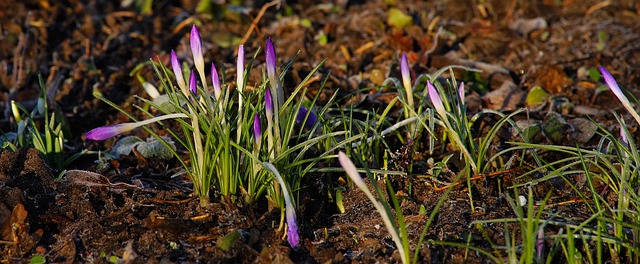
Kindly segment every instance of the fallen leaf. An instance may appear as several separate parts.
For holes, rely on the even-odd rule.
[[[397,8],[391,8],[388,12],[388,18],[387,23],[397,29],[400,30],[407,26],[411,25],[413,23],[413,19],[411,16],[407,15],[399,9]]]

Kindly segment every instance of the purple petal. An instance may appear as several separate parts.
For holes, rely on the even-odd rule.
[[[95,128],[86,133],[85,138],[91,140],[99,141],[108,139],[131,130],[131,126],[130,123],[125,123],[123,124],[119,124],[111,126],[107,126]]]
[[[88,132],[85,136],[86,139],[93,140],[105,140],[115,136],[132,130],[139,127],[160,121],[168,119],[187,118],[188,116],[182,113],[174,113],[155,117],[150,119],[145,120],[136,122],[123,123],[111,126],[107,126],[95,128]]]
[[[600,65],[599,69],[603,77],[606,84],[610,89],[618,98],[622,98],[623,96],[626,100],[626,98],[613,77],[607,69]]]
[[[265,108],[267,117],[270,118],[273,114],[273,102],[271,92],[269,88],[267,87],[265,91]]]
[[[171,64],[173,72],[175,76],[176,80],[178,86],[183,92],[186,91],[186,85],[183,74],[180,62],[174,50],[172,50],[171,53]]]
[[[458,93],[460,100],[463,106],[465,103],[465,92],[464,83],[462,82],[460,82],[458,89]]]
[[[194,61],[194,63],[197,69],[203,69],[204,67],[204,63],[201,44],[201,40],[199,32],[195,24],[194,23],[191,30],[190,41],[191,50],[193,55]]]
[[[288,241],[290,245],[293,249],[296,249],[299,245],[299,239],[297,223],[295,210],[291,204],[287,203],[285,211],[286,211],[287,231],[287,235]]]
[[[259,115],[256,113],[254,117],[253,129],[254,135],[254,141],[257,143],[262,134],[261,128]]]
[[[412,89],[411,84],[410,71],[409,66],[406,55],[407,54],[403,53],[401,59],[401,61],[400,65],[402,78],[403,82],[403,85],[407,91],[411,91]]]
[[[429,81],[427,82],[428,94],[428,95],[436,111],[440,114],[442,118],[446,118],[446,113],[441,99],[434,85]]]
[[[239,45],[238,49],[237,66],[237,82],[238,88],[241,92],[243,88],[244,90],[244,69],[245,71],[244,62],[244,49],[243,45]]]
[[[312,110],[310,113],[308,109],[304,107],[300,107],[300,108],[296,117],[296,122],[299,126],[300,125],[304,122],[304,127],[305,126],[307,129],[313,129],[314,126],[317,121],[317,116]],[[305,123],[305,118],[307,119],[306,122]],[[307,114],[309,115],[308,118],[307,118]]]
[[[189,88],[193,95],[196,95],[197,93],[197,83],[195,75],[193,71],[190,72],[189,83]]]
[[[276,63],[276,56],[273,44],[271,38],[268,38],[266,44],[265,56],[266,58],[266,65],[268,77],[271,83],[272,87],[276,84],[277,80],[276,73],[277,68]]]
[[[640,125],[640,115],[636,111],[622,91],[613,77],[604,67],[600,66],[599,68],[602,75],[606,84],[619,100],[626,109],[634,118]]]
[[[217,101],[220,98],[221,94],[221,85],[220,80],[218,75],[217,70],[214,63],[212,63],[211,69],[212,83],[214,90],[214,94]]]

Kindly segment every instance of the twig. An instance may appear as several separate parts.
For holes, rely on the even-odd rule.
[[[251,35],[251,34],[257,27],[258,22],[260,21],[267,9],[280,3],[280,0],[277,0],[270,2],[262,7],[260,11],[245,34],[243,38],[240,43],[240,44],[244,45],[248,39]]]

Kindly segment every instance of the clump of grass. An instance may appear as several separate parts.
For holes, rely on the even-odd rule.
[[[397,198],[389,180],[385,177],[387,191],[391,204],[384,197],[383,189],[378,185],[376,180],[369,169],[365,168],[366,173],[377,195],[374,195],[369,189],[353,163],[344,152],[340,151],[338,155],[339,163],[353,183],[362,191],[372,203],[380,215],[400,255],[402,263],[417,263],[419,258],[419,253],[428,229],[439,210],[441,206],[447,198],[451,190],[453,190],[452,186],[442,195],[438,202],[434,207],[418,239],[413,256],[411,255],[409,235],[400,204]]]
[[[11,107],[14,119],[17,124],[17,130],[14,132],[3,133],[0,140],[3,149],[9,149],[14,151],[20,148],[27,148],[32,147],[38,150],[46,162],[55,169],[60,172],[70,164],[86,152],[82,151],[69,156],[65,154],[66,142],[65,135],[70,133],[63,116],[59,112],[53,111],[52,107],[50,107],[46,93],[44,80],[41,76],[37,76],[41,90],[36,105],[32,111],[29,111],[18,102],[11,101]],[[40,127],[36,123],[35,119],[43,119],[44,123]]]
[[[523,179],[540,173],[542,177],[509,187],[515,190],[522,187],[529,187],[556,178],[561,178],[587,209],[591,217],[580,221],[543,209],[549,197],[543,199],[537,210],[530,204],[533,198],[530,193],[526,217],[517,207],[513,207],[517,217],[512,219],[498,219],[476,223],[517,222],[521,224],[522,245],[506,245],[508,260],[527,261],[534,258],[547,263],[561,259],[569,263],[578,263],[584,261],[592,263],[608,260],[614,263],[636,263],[640,257],[639,241],[640,219],[640,195],[636,191],[640,185],[639,173],[640,155],[637,150],[637,145],[628,130],[624,120],[614,113],[615,118],[620,126],[620,132],[616,134],[597,124],[601,139],[595,148],[591,148],[522,143],[511,143],[515,146],[509,150],[548,151],[562,157],[550,162],[538,157],[540,166],[519,176]],[[620,100],[625,108],[640,125],[640,117],[608,71],[601,67],[600,69],[606,84]],[[535,236],[535,232],[543,229],[548,230],[558,230],[556,234]],[[584,178],[584,183],[576,183],[573,176],[580,176]],[[613,201],[605,194],[612,191],[615,197]],[[483,252],[466,244],[467,248]],[[543,252],[544,245],[549,245],[549,249]],[[596,186],[605,186],[604,190]],[[495,259],[502,259],[498,254]],[[532,212],[538,212],[532,217]]]

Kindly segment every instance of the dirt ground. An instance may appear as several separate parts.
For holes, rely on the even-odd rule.
[[[174,48],[180,58],[189,59],[189,30],[192,24],[198,24],[206,52],[205,61],[223,62],[228,72],[234,72],[235,45],[250,31],[244,47],[250,55],[264,45],[265,37],[273,37],[280,64],[300,52],[285,80],[285,87],[295,87],[317,63],[327,59],[317,76],[331,75],[323,92],[328,96],[339,90],[339,104],[373,109],[384,107],[395,93],[387,90],[370,89],[351,98],[343,97],[357,90],[378,85],[385,76],[399,77],[398,57],[401,52],[407,52],[412,74],[431,73],[448,65],[462,65],[483,70],[476,76],[455,75],[467,83],[469,110],[492,109],[506,112],[529,106],[531,119],[543,120],[548,111],[560,112],[566,120],[591,117],[606,126],[613,126],[611,110],[622,109],[610,93],[598,91],[602,81],[591,79],[588,71],[602,65],[611,71],[621,85],[638,95],[640,90],[640,3],[633,1],[380,1],[339,0],[333,1],[290,1],[271,7],[258,19],[264,1],[245,1],[241,7],[218,8],[208,13],[196,14],[197,0],[153,1],[152,11],[143,15],[134,6],[122,7],[120,1],[52,1],[44,0],[10,1],[0,1],[0,103],[5,111],[0,126],[3,132],[15,129],[7,110],[10,99],[32,106],[38,92],[37,75],[46,79],[47,93],[67,119],[72,132],[68,152],[109,149],[114,141],[99,142],[85,141],[83,134],[94,127],[121,122],[127,118],[92,96],[95,90],[127,109],[137,100],[133,96],[146,94],[132,71],[151,82],[155,80],[151,67],[135,68],[153,58],[168,63],[168,52]],[[36,255],[45,256],[48,262],[66,263],[107,262],[112,255],[128,263],[183,263],[218,262],[343,263],[400,262],[400,256],[372,204],[357,188],[344,187],[345,213],[341,214],[327,196],[343,174],[315,174],[305,177],[299,200],[298,218],[302,241],[300,249],[291,250],[278,227],[279,210],[269,211],[265,201],[249,206],[238,203],[215,203],[200,209],[187,179],[170,177],[179,167],[179,162],[125,157],[98,168],[95,155],[87,155],[72,164],[62,180],[57,180],[59,172],[49,167],[34,149],[12,152],[4,150],[0,156],[0,262],[24,263]],[[474,227],[473,220],[515,217],[500,189],[526,179],[515,178],[523,171],[512,170],[474,182],[471,187],[476,208],[471,208],[466,184],[454,189],[429,228],[426,239],[467,243],[486,250],[493,244],[505,245],[505,225]],[[424,164],[428,158],[441,159],[446,153],[431,155],[424,151],[394,158],[397,169],[410,162],[416,164],[414,175],[393,179],[409,228],[413,249],[431,210],[445,191],[438,191]],[[489,263],[484,256],[457,248],[426,243],[420,246],[420,257],[423,263]],[[553,189],[552,201],[567,201],[576,197],[559,183],[547,182],[534,187],[537,199]],[[527,92],[538,85],[554,98],[572,105],[548,103],[541,108],[525,103]],[[568,135],[564,138],[542,137],[539,142],[593,145],[592,138]],[[556,206],[575,219],[587,219],[589,211],[580,202]],[[412,24],[399,30],[387,21],[392,8],[410,16]],[[235,231],[242,237],[225,251],[219,245],[222,238]],[[401,154],[411,146],[396,145],[394,151]],[[320,82],[311,82],[309,91],[316,92]],[[418,213],[422,204],[428,215]],[[254,66],[263,67],[259,59]]]

